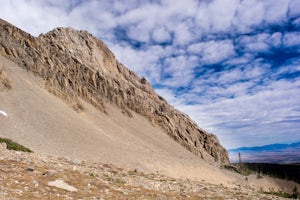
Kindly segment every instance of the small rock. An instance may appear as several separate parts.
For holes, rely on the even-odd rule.
[[[82,164],[82,161],[76,158],[75,159],[71,161],[71,164],[79,165]]]
[[[66,183],[62,180],[56,180],[48,183],[49,186],[53,186],[59,188],[69,191],[74,192],[78,191],[77,190],[76,188]]]
[[[41,175],[47,175],[52,176],[56,174],[58,172],[55,170],[49,170],[45,172]]]
[[[187,198],[191,197],[184,192],[179,193],[182,194],[180,195]]]
[[[35,180],[33,180],[33,183],[35,187],[38,187],[39,185],[39,183]]]
[[[25,170],[32,172],[33,172],[35,168],[33,167],[35,166],[30,166]]]

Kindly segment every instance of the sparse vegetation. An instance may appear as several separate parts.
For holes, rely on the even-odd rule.
[[[228,169],[227,170],[239,173],[239,171],[237,167],[233,165],[224,165],[220,168]]]
[[[280,164],[262,163],[242,163],[245,164],[246,168],[252,171],[256,171],[258,174],[262,174],[277,178],[290,180],[300,183],[300,165],[298,164]]]
[[[249,176],[251,174],[255,173],[255,172],[247,168],[247,165],[245,163],[241,163],[241,165],[236,166],[236,164],[228,165],[224,165],[223,168],[228,170],[231,171],[238,173],[245,176]]]
[[[0,138],[0,143],[6,143],[7,147],[7,149],[12,150],[18,151],[29,152],[34,152],[31,149],[27,148],[22,145],[19,144],[15,142],[10,139],[4,138]]]
[[[259,179],[263,178],[258,172],[257,177],[257,179]]]
[[[114,183],[120,184],[124,184],[127,182],[121,178],[116,178],[115,180],[114,178]]]
[[[245,163],[242,163],[240,171],[242,171],[240,173],[245,176],[249,176],[251,173],[255,173],[253,171],[249,169]]]
[[[223,165],[223,169],[224,168],[230,171],[233,171],[245,176],[250,176],[248,175],[252,174],[256,172],[254,171],[249,168],[248,169],[247,163],[242,162],[241,155],[239,152],[239,162],[237,163],[232,163],[229,165]]]
[[[111,182],[113,182],[113,178],[112,177],[107,175],[108,174],[104,174],[103,179],[103,180]]]
[[[294,193],[292,193],[293,197],[293,198],[297,199],[295,198],[300,197],[299,193],[298,192],[297,187],[295,186],[292,192]]]
[[[297,198],[299,195],[297,191],[297,187],[294,188],[292,193],[287,193],[282,191],[274,192],[276,191],[265,192],[261,192],[264,194],[269,194],[277,196],[286,198],[297,199]]]
[[[241,160],[241,156],[239,153],[239,162],[237,163],[232,163],[232,164],[228,166],[224,166],[224,168],[241,174],[247,176],[251,174],[252,173],[257,173],[257,179],[263,178],[262,175],[266,175],[271,177],[289,180],[294,181],[298,183],[300,183],[300,166],[298,163],[292,164],[283,164],[263,163],[250,163],[242,162]]]

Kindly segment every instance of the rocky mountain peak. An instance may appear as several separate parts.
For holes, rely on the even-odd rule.
[[[13,61],[38,76],[44,79],[46,88],[52,93],[60,98],[76,110],[84,112],[84,108],[80,102],[83,100],[91,104],[96,108],[108,114],[106,107],[113,104],[123,110],[123,113],[129,117],[133,117],[133,112],[143,116],[149,120],[154,126],[158,126],[174,140],[196,155],[210,162],[216,162],[228,165],[229,161],[227,151],[221,146],[216,136],[208,133],[201,128],[185,114],[177,110],[167,103],[163,98],[156,94],[154,90],[145,78],[140,78],[133,72],[117,61],[113,54],[104,43],[85,31],[77,31],[71,28],[57,28],[49,32],[38,37],[34,37],[25,32],[0,19],[0,28],[1,32],[0,45],[0,55],[1,55]]]
[[[94,71],[101,69],[103,73],[110,74],[118,74],[118,71],[115,57],[113,54],[104,43],[93,36],[86,31],[78,31],[71,28],[57,28],[45,34],[39,35],[39,39],[44,43],[49,44],[56,47],[61,53],[65,53],[77,62],[88,67]]]

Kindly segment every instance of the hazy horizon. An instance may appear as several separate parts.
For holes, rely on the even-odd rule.
[[[271,144],[262,146],[248,147],[243,147],[235,149],[229,149],[228,152],[229,154],[229,158],[231,162],[235,163],[239,162],[239,153],[240,153],[242,161],[243,162],[249,162],[266,163],[289,164],[296,163],[300,163],[300,141],[298,141],[298,142],[286,144]]]

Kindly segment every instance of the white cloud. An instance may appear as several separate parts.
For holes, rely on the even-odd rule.
[[[289,17],[299,17],[300,15],[300,1],[296,0],[293,0],[289,1],[289,13],[287,13],[291,16]]]
[[[230,59],[225,62],[225,64],[231,66],[229,65],[236,66],[242,66],[246,64],[250,63],[254,60],[255,60],[254,56],[248,52],[249,53],[245,53],[241,56],[235,57]]]
[[[297,18],[292,21],[292,23],[294,26],[299,28],[300,26],[300,17]]]
[[[225,85],[227,84],[231,84],[236,82],[240,82],[242,80],[249,80],[254,81],[252,80],[257,79],[260,77],[265,73],[265,69],[262,67],[253,67],[249,66],[244,69],[238,68],[234,68],[234,69],[221,72],[216,81],[219,84]]]
[[[168,49],[158,45],[149,47],[145,49],[137,50],[134,49],[129,46],[125,45],[126,46],[114,45],[112,43],[111,48],[114,53],[118,55],[117,58],[119,60],[123,62],[121,63],[126,63],[127,68],[128,67],[137,73],[141,76],[145,76],[150,82],[155,83],[159,83],[161,80],[161,73],[160,75],[161,66],[157,64],[157,59],[158,61],[161,56],[168,56],[170,53]]]
[[[174,33],[175,37],[174,42],[175,43],[179,45],[182,45],[190,43],[193,39],[193,36],[191,32],[190,31],[190,27],[187,25],[183,23],[179,23],[175,28]]]
[[[298,58],[290,60],[290,63],[279,69],[276,73],[276,75],[287,74],[299,73],[300,71],[300,58]]]
[[[239,30],[242,32],[248,32],[253,29],[252,28],[252,27],[260,24],[263,22],[265,11],[264,6],[262,1],[250,0],[247,1],[243,1],[239,4],[236,17],[234,21],[234,24],[237,28]]]
[[[300,44],[300,32],[288,32],[290,33],[286,33],[283,38],[283,44],[286,46],[290,47],[295,46],[299,46]]]
[[[235,98],[220,100],[212,103],[189,105],[177,105],[178,108],[190,114],[192,118],[196,120],[198,124],[208,130],[217,134],[221,137],[221,140],[226,147],[233,148],[240,145],[239,141],[234,142],[234,138],[240,135],[246,138],[250,138],[247,144],[248,146],[259,144],[258,138],[267,138],[271,135],[278,140],[283,142],[287,141],[286,134],[288,129],[290,134],[294,134],[298,129],[294,127],[292,131],[288,124],[283,123],[287,120],[286,116],[296,116],[300,121],[300,114],[299,109],[297,112],[297,102],[300,97],[299,93],[297,94],[300,84],[300,80],[294,83],[287,81],[278,81],[269,85],[262,91],[252,95],[244,94]],[[278,129],[278,124],[281,123],[280,131]],[[236,89],[243,86],[237,84]],[[284,99],[281,97],[283,96],[287,97]],[[272,142],[269,137],[268,141]],[[259,143],[263,144],[264,140]]]
[[[198,62],[198,58],[194,56],[188,57],[187,57],[183,55],[178,55],[180,56],[166,58],[164,63],[163,72],[162,76],[166,76],[168,77],[164,79],[166,80],[162,80],[165,85],[170,87],[177,88],[181,86],[183,87],[186,86],[193,80],[194,76],[194,69]]]
[[[208,8],[203,7],[202,11],[207,10],[204,17],[202,14],[202,17],[211,19],[210,20],[209,27],[205,27],[207,28],[205,29],[213,32],[226,31],[231,28],[233,20],[234,20],[236,11],[237,11],[238,2],[240,2],[237,0],[215,0],[217,1],[212,1],[208,6]],[[207,19],[203,19],[200,21],[207,21]]]
[[[155,42],[161,42],[161,43],[170,41],[171,40],[171,36],[169,31],[164,27],[159,27],[155,28],[152,32],[152,37]]]
[[[274,47],[278,47],[276,48],[280,47],[281,43],[282,45],[282,33],[278,32],[274,33],[267,39],[267,41],[268,43]]]
[[[218,63],[226,59],[235,55],[235,52],[234,47],[231,40],[222,40],[220,41],[211,41],[194,44],[188,47],[188,49],[189,53],[194,54],[201,56],[201,60],[203,64],[213,64]]]
[[[59,8],[46,6],[45,5],[42,9],[42,5],[35,1],[7,1],[7,3],[1,3],[1,17],[2,17],[10,22],[34,35],[38,35],[39,33],[49,31],[49,27],[58,25],[57,21],[59,21],[59,16],[62,16],[61,20],[64,25],[64,14]],[[45,11],[50,13],[54,16],[45,15]]]
[[[154,90],[158,93],[157,94],[163,97],[168,100],[168,102],[172,105],[180,105],[184,104],[185,100],[181,98],[177,98],[176,95],[175,95],[173,90],[165,88],[159,88],[161,89],[156,89]]]
[[[269,40],[270,35],[266,33],[261,33],[263,34],[259,34],[252,36],[243,36],[239,38],[240,45],[244,48],[244,51],[249,52],[255,52],[259,53],[260,52],[264,52],[268,51],[270,47],[267,43],[268,38]]]
[[[265,13],[264,20],[270,23],[274,24],[280,22],[285,22],[287,19],[287,13],[289,10],[289,1],[284,0],[273,2],[275,1],[263,1],[265,5],[264,6]]]

